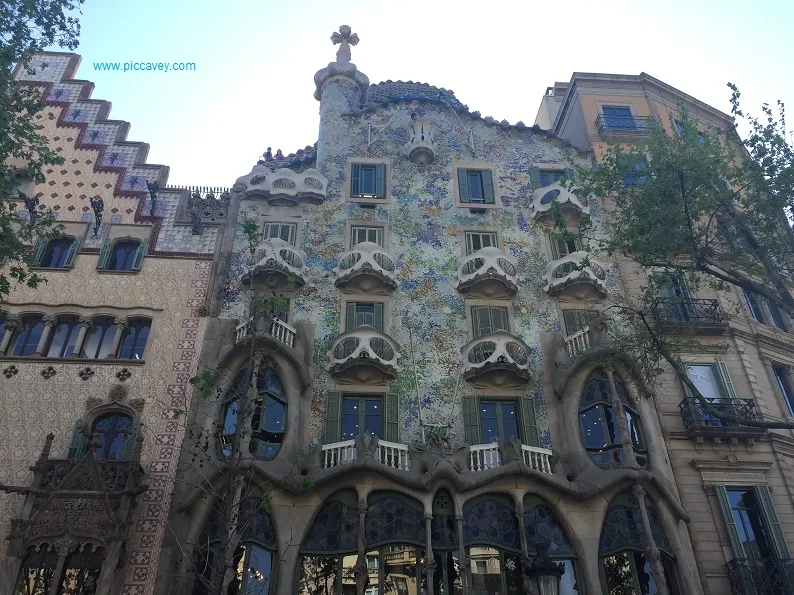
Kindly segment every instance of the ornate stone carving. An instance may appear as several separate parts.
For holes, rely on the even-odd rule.
[[[89,397],[86,401],[86,410],[89,411],[101,405],[103,401],[97,397]]]
[[[357,34],[351,32],[351,28],[347,25],[341,25],[338,33],[334,32],[331,37],[331,43],[340,45],[336,55],[337,60],[316,73],[314,78],[316,86],[315,99],[320,100],[324,84],[333,77],[342,76],[349,78],[360,88],[360,98],[364,98],[369,82],[368,77],[359,71],[351,61],[350,45],[358,45],[359,39]]]
[[[205,223],[214,222],[225,219],[228,215],[229,207],[231,201],[231,197],[229,193],[225,192],[221,194],[220,198],[216,198],[212,191],[208,192],[204,198],[198,191],[191,193],[189,198],[186,213],[190,218],[192,227],[192,233],[200,236],[203,232],[203,227]]]
[[[140,413],[144,410],[145,400],[142,398],[129,399],[128,404],[131,408]]]
[[[123,368],[118,372],[117,371],[116,376],[119,381],[123,382],[129,379],[132,375],[132,374],[127,368]]]
[[[354,440],[359,457],[373,457],[376,455],[378,446],[379,438],[371,434],[367,433],[368,434],[356,436]]]
[[[127,389],[124,385],[116,384],[110,390],[108,396],[111,401],[117,403],[123,400],[127,397]],[[118,376],[121,374],[121,370],[116,376],[121,380],[123,380]],[[122,370],[123,371],[127,369]]]
[[[18,369],[15,365],[11,365],[7,367],[3,370],[3,372],[4,376],[8,379],[10,379],[17,374],[19,370]]]
[[[48,380],[54,376],[56,375],[57,371],[53,366],[47,366],[41,371],[41,375],[44,379]]]
[[[79,372],[79,377],[80,375],[81,380],[86,381],[90,379],[91,377],[95,375],[95,374],[94,370],[90,367],[86,367]]]

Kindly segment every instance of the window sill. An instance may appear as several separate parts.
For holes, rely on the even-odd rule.
[[[25,362],[36,363],[40,362],[53,363],[74,363],[83,364],[106,365],[141,366],[145,364],[145,360],[135,359],[103,358],[98,359],[79,357],[50,357],[30,355],[26,356],[0,355],[0,361],[7,362]]]
[[[501,204],[497,203],[485,203],[467,202],[465,203],[461,202],[456,202],[456,207],[461,208],[466,208],[472,210],[488,209],[501,208]]]
[[[71,271],[74,267],[46,267],[36,266],[34,267],[30,267],[29,270],[33,271],[56,272],[67,272]]]
[[[347,197],[345,202],[373,205],[391,204],[391,199],[386,197],[382,198],[356,197]]]
[[[108,274],[131,275],[135,275],[140,273],[140,271],[122,271],[118,270],[100,269],[95,269],[97,273],[104,274]]]

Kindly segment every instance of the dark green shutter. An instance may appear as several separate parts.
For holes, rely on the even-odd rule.
[[[552,237],[550,238],[552,253],[552,261],[558,260],[567,254],[567,247],[563,238],[559,237]]]
[[[464,425],[464,439],[467,444],[472,445],[480,444],[481,440],[480,435],[480,428],[478,410],[478,398],[473,396],[462,397],[462,406]]]
[[[33,250],[33,254],[34,266],[41,266],[42,261],[48,242],[40,238],[35,241]]]
[[[764,485],[757,485],[754,489],[756,494],[756,498],[763,513],[767,528],[773,543],[776,555],[778,559],[785,559],[789,558],[788,551],[784,536],[781,529],[779,521],[775,512],[770,492],[768,487]]]
[[[386,183],[385,179],[386,175],[386,164],[380,164],[376,166],[375,189],[375,193],[378,198],[386,198]]]
[[[361,193],[360,189],[361,169],[361,164],[352,164],[351,169],[351,176],[350,197],[358,197]]]
[[[74,459],[81,458],[85,453],[85,435],[82,430],[82,426],[79,423],[75,425],[70,446],[68,452],[67,459]]]
[[[345,330],[348,331],[353,330],[356,326],[355,322],[356,314],[356,306],[355,302],[348,302],[346,308],[346,319]]]
[[[526,395],[521,398],[520,410],[522,415],[523,427],[522,443],[531,446],[539,446],[539,440],[537,428],[534,397],[530,395]]]
[[[490,170],[482,170],[481,172],[482,180],[484,203],[489,204],[495,204],[494,191],[493,185],[492,174]]]
[[[132,265],[132,270],[137,271],[141,270],[142,261],[144,257],[146,249],[146,245],[144,241],[140,241],[136,250],[133,266]]]
[[[329,391],[326,396],[326,416],[325,423],[324,444],[331,444],[339,441],[340,421],[341,392]]]
[[[138,440],[141,425],[141,421],[135,421],[126,436],[120,459],[126,461],[132,460],[134,453],[136,444]]]
[[[714,489],[727,529],[729,540],[735,557],[740,558],[746,557],[742,543],[738,533],[725,486],[715,484]]]
[[[458,169],[458,178],[459,200],[460,203],[470,203],[470,195],[468,185],[468,175],[466,169]]]
[[[72,268],[82,239],[78,237],[74,238],[72,243],[70,246],[68,254],[64,264],[65,268]]]
[[[109,239],[106,239],[103,244],[100,250],[98,262],[97,269],[107,269],[109,264],[112,252],[112,244]]]
[[[507,308],[503,307],[491,307],[491,313],[493,322],[492,325],[492,331],[500,330],[509,331],[509,317]]]
[[[564,171],[564,176],[567,182],[573,182],[574,180],[574,170],[567,167]]]
[[[384,327],[383,322],[383,312],[384,308],[382,303],[374,303],[374,326],[378,331],[383,332]]]
[[[388,393],[385,398],[386,399],[385,408],[385,440],[396,443],[399,442],[399,398],[397,393]]]
[[[531,167],[529,170],[530,185],[532,191],[536,190],[541,187],[541,180],[540,169],[536,167]]]

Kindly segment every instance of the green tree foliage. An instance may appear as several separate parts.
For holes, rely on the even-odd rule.
[[[755,426],[789,428],[794,424],[746,420],[712,407],[691,382],[678,353],[698,348],[696,333],[668,333],[654,321],[654,306],[672,282],[685,283],[693,293],[702,285],[718,291],[745,292],[794,318],[794,300],[790,292],[794,261],[794,237],[790,224],[794,209],[794,151],[787,138],[784,107],[779,102],[777,112],[764,103],[760,119],[741,112],[737,87],[729,85],[733,92],[731,103],[737,126],[750,131],[743,142],[734,127],[725,130],[705,126],[679,105],[679,115],[669,121],[671,133],[656,121],[647,140],[641,144],[609,146],[595,169],[578,168],[573,190],[584,195],[604,197],[610,220],[609,237],[590,237],[590,245],[598,251],[633,261],[650,274],[638,300],[618,299],[611,309],[610,329],[622,329],[619,346],[623,358],[636,361],[637,372],[649,385],[665,368],[664,363],[672,367],[680,379],[701,402],[704,409],[719,418]],[[588,221],[581,228],[582,235],[592,235]],[[558,224],[556,234],[570,234]]]
[[[0,263],[7,262],[8,268],[0,273],[0,301],[7,297],[13,283],[23,283],[33,288],[45,279],[28,269],[34,264],[32,255],[28,248],[37,237],[57,235],[58,231],[54,226],[52,214],[48,211],[40,212],[34,203],[30,203],[29,209],[38,215],[22,218],[16,213],[26,205],[19,189],[31,182],[40,183],[44,181],[43,171],[46,166],[62,164],[63,158],[47,146],[47,139],[41,135],[42,124],[34,117],[44,109],[44,98],[41,87],[18,85],[13,76],[14,68],[31,69],[30,59],[34,53],[55,46],[71,50],[77,48],[80,29],[79,21],[75,16],[84,0],[0,0]]]

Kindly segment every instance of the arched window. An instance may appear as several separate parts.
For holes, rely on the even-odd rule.
[[[145,244],[140,239],[126,238],[114,241],[106,240],[100,252],[97,268],[110,271],[140,271],[145,250]]]
[[[279,451],[285,435],[287,407],[285,392],[272,360],[263,360],[259,365],[256,380],[256,395],[251,406],[250,423],[252,431],[250,443],[250,452],[256,457],[271,461]],[[253,375],[247,365],[239,372],[224,397],[221,410],[222,424],[218,436],[220,449],[224,456],[230,456],[232,438],[237,431],[240,399],[247,391]]]
[[[352,490],[343,490],[335,494],[325,501],[316,515],[301,548],[301,567],[298,588],[299,595],[348,593],[352,584],[355,593],[353,567],[357,560],[357,554],[359,534],[359,516],[356,492]],[[343,589],[343,584],[347,585],[347,589]]]
[[[133,318],[128,321],[127,327],[123,332],[120,343],[119,359],[142,359],[148,338],[151,325],[151,319],[145,318]]]
[[[88,335],[85,340],[85,345],[83,349],[85,357],[95,359],[103,358],[115,355],[111,351],[114,341],[115,335],[117,331],[114,317],[104,316],[92,318],[92,327]]]
[[[74,354],[75,349],[80,329],[78,316],[59,316],[56,320],[47,354],[47,357],[67,357]]]
[[[619,467],[625,462],[625,454],[622,447],[617,417],[612,405],[610,384],[603,370],[597,370],[590,377],[584,387],[579,410],[580,424],[585,446],[593,461],[601,468],[608,469]],[[626,414],[628,427],[636,460],[639,465],[645,466],[647,461],[647,451],[644,439],[642,426],[636,409],[623,382],[616,375],[614,379],[618,397],[623,405]]]
[[[43,318],[41,315],[29,315],[21,317],[21,323],[12,352],[13,356],[25,356],[34,354],[44,329]]]
[[[103,549],[86,544],[67,556],[60,577],[55,575],[59,555],[46,544],[28,548],[17,581],[15,593],[48,594],[54,583],[60,584],[55,592],[59,595],[91,595],[95,593],[104,555]]]
[[[34,258],[37,266],[48,268],[72,268],[80,243],[79,238],[66,236],[56,239],[52,239],[48,241],[40,240],[36,243]]]
[[[520,530],[512,499],[502,494],[489,494],[475,498],[465,503],[463,511],[465,532],[464,540],[467,550],[473,592],[486,594],[523,593],[523,572],[521,562],[521,553]]]
[[[272,520],[269,513],[265,496],[254,486],[246,484],[243,488],[239,505],[231,512],[236,515],[241,540],[234,553],[235,575],[229,587],[228,593],[234,595],[269,595],[274,586],[275,554],[277,547]],[[194,567],[208,584],[215,586],[220,582],[226,569],[220,567],[219,546],[230,539],[224,533],[223,527],[224,509],[224,500],[218,500],[214,504],[199,540],[195,554],[196,558]],[[196,577],[192,595],[202,595],[218,592],[215,588],[209,589]]]
[[[579,591],[576,578],[576,554],[563,526],[548,504],[536,496],[529,495],[524,498],[524,525],[529,553],[533,555],[536,551],[537,544],[542,541],[548,545],[548,556],[557,563],[562,565],[564,572],[560,580],[560,595],[577,595]]]
[[[95,451],[96,459],[126,460],[130,458],[137,438],[137,427],[134,427],[132,417],[121,413],[109,413],[97,418],[92,425],[91,432],[97,436],[99,443]]]
[[[599,553],[601,563],[600,568],[602,585],[607,595],[640,594],[654,594],[659,591],[653,576],[650,563],[645,554],[648,542],[644,530],[639,506],[633,495],[623,493],[614,502],[608,510],[601,537]],[[672,548],[653,508],[648,504],[647,508],[654,542],[660,551],[665,576],[671,595],[678,595],[680,591],[678,585]]]

